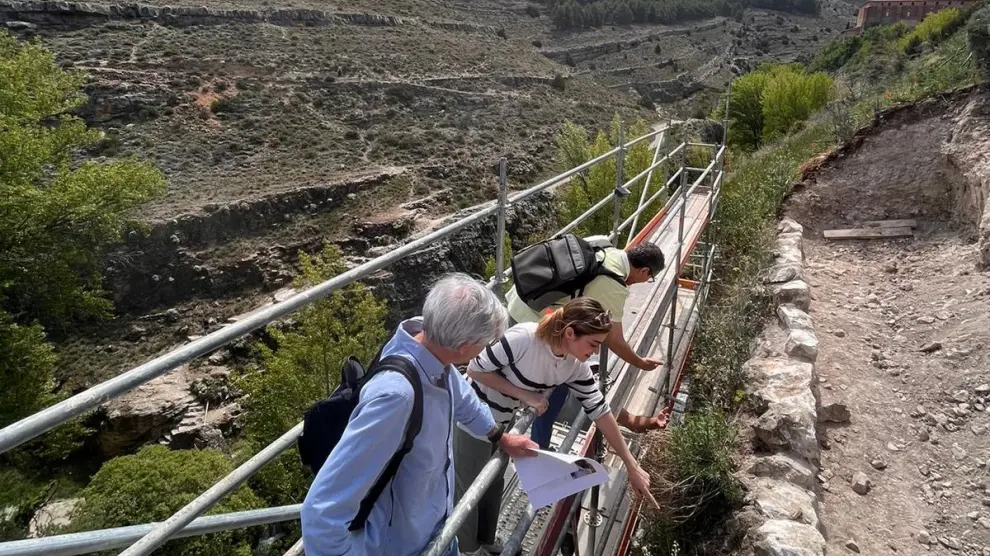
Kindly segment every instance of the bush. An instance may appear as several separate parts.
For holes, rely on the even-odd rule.
[[[798,64],[764,66],[734,81],[729,113],[732,121],[729,128],[730,143],[741,147],[746,150],[754,150],[766,142],[793,131],[815,111],[825,106],[834,94],[834,83],[830,77],[820,72],[809,74]]]
[[[56,359],[52,346],[46,342],[45,333],[40,325],[23,326],[18,324],[5,312],[0,309],[0,368],[0,384],[4,385],[0,399],[0,427],[5,426],[40,410],[58,401],[55,391],[54,374]],[[8,462],[27,469],[36,468],[42,461],[47,465],[65,458],[81,445],[83,437],[88,431],[77,419],[51,431],[16,450],[0,456],[0,463]]]
[[[742,498],[742,489],[734,474],[733,455],[738,447],[737,433],[720,411],[704,411],[687,415],[683,423],[648,439],[650,457],[644,466],[651,476],[651,487],[661,509],[646,509],[643,546],[650,554],[669,554],[674,546],[689,546],[707,538],[712,529],[729,515]]]
[[[990,79],[990,6],[985,6],[974,12],[966,27],[967,37],[969,48],[972,53],[977,65],[985,79]]]
[[[913,54],[921,44],[927,42],[934,46],[955,33],[966,21],[964,14],[959,9],[949,8],[928,14],[910,33],[900,39],[899,45],[907,54]]]
[[[74,513],[69,530],[74,532],[125,526],[141,523],[164,520],[234,469],[230,461],[223,453],[212,450],[183,450],[171,451],[161,446],[148,446],[134,455],[118,457],[104,464],[80,495],[83,500]],[[220,533],[169,542],[155,553],[169,556],[249,556],[251,552],[246,530]],[[247,510],[262,507],[262,502],[249,488],[242,486],[211,510],[211,514]]]

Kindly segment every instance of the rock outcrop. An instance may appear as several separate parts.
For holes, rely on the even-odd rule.
[[[955,206],[958,212],[978,230],[978,238],[981,260],[983,267],[990,267],[990,206],[985,202],[990,196],[990,159],[987,155],[990,150],[990,97],[985,93],[972,95],[961,111],[954,117],[952,137],[942,149],[949,163],[961,174],[960,187],[955,188]]]
[[[224,447],[223,434],[232,432],[241,409],[238,404],[227,399],[211,402],[202,398],[202,384],[205,379],[225,379],[229,371],[222,367],[201,366],[194,369],[184,365],[177,369],[150,381],[106,403],[102,408],[103,422],[97,435],[97,442],[104,455],[109,458],[130,453],[137,447],[148,442],[164,442],[175,448]]]
[[[764,336],[765,347],[746,364],[748,392],[756,414],[749,420],[756,450],[743,467],[741,479],[748,490],[747,504],[735,521],[745,531],[744,550],[759,556],[824,556],[826,544],[820,519],[816,480],[821,453],[817,435],[818,418],[815,362],[817,358],[817,340],[812,319],[808,314],[811,299],[810,288],[801,278],[804,257],[802,245],[803,228],[794,220],[786,219],[779,226],[775,252],[776,260],[766,279],[782,331],[768,330]]]

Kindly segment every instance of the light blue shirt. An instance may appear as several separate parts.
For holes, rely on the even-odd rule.
[[[423,424],[412,448],[404,458],[391,485],[385,489],[373,508],[364,529],[351,533],[346,528],[357,513],[361,502],[402,442],[406,424],[411,414],[414,396],[412,386],[397,372],[384,372],[376,375],[362,388],[359,401],[341,438],[311,485],[301,511],[302,535],[307,556],[410,556],[420,554],[437,534],[453,508],[454,485],[452,435],[455,420],[473,434],[482,438],[496,425],[491,413],[452,365],[446,367],[413,337],[422,330],[422,319],[414,318],[401,323],[396,333],[383,350],[382,356],[401,355],[412,361],[419,370],[423,389]],[[443,376],[450,390],[443,388]]]

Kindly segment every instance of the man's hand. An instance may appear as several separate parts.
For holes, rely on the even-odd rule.
[[[519,400],[536,410],[537,415],[541,415],[548,409],[548,400],[545,395],[535,392],[526,392],[526,394]]]
[[[528,457],[532,457],[536,455],[535,450],[539,449],[538,445],[528,437],[522,435],[510,434],[504,434],[499,441],[499,445],[511,458]]]
[[[628,466],[629,479],[630,485],[636,493],[644,498],[644,500],[659,510],[659,505],[650,490],[650,478],[647,472],[642,469],[637,463],[633,466]]]
[[[639,368],[646,371],[651,371],[663,365],[663,361],[655,358],[642,358],[642,364],[638,365]]]

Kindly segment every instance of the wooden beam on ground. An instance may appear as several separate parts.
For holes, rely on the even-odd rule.
[[[894,227],[892,228],[882,227],[876,228],[841,229],[831,230],[826,230],[823,232],[826,239],[884,239],[904,237],[913,237],[913,230],[909,227]]]
[[[890,220],[868,221],[862,223],[862,226],[866,228],[900,228],[904,227],[913,228],[917,228],[917,221],[914,219],[900,219],[896,220]]]

